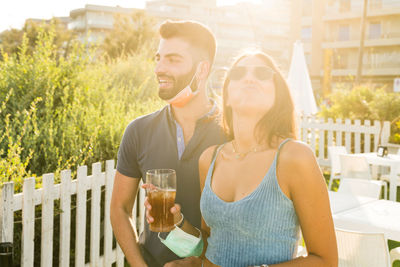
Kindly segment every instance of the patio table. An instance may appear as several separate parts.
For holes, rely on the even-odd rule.
[[[333,216],[335,227],[351,230],[366,232],[383,232],[388,239],[400,241],[400,203],[387,200],[376,200],[361,205],[361,206],[333,214]]]
[[[367,197],[354,195],[352,194],[342,193],[338,192],[328,191],[331,210],[333,215],[334,214],[335,214],[355,208],[370,202],[376,201],[378,200],[373,198]]]
[[[400,155],[398,155],[390,154],[384,157],[381,157],[377,156],[377,153],[359,153],[353,155],[364,157],[367,161],[370,164],[375,165],[386,166],[390,167],[390,173],[389,177],[390,181],[390,190],[389,199],[393,201],[396,201],[396,199],[398,175],[400,172]]]

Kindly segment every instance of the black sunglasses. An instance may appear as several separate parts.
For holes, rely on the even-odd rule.
[[[266,66],[256,66],[252,68],[252,73],[254,77],[261,81],[270,80],[272,79],[275,72],[274,70]],[[234,66],[230,71],[228,76],[230,80],[239,80],[243,78],[246,75],[250,68],[249,68],[245,66]]]

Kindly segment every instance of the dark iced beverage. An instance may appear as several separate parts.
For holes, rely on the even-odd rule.
[[[146,172],[146,184],[148,185],[147,190],[148,201],[151,206],[150,214],[155,220],[149,225],[149,229],[154,232],[168,232],[174,229],[174,217],[170,210],[175,204],[176,188],[176,172],[172,169],[154,169]]]
[[[175,201],[176,190],[160,190],[158,191],[153,191],[148,193],[148,200],[151,206],[150,214],[154,219],[153,223],[149,224],[149,229],[154,232],[168,232],[173,230],[174,224],[174,217],[170,210],[174,205]]]

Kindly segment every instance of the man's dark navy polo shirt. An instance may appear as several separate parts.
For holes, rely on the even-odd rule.
[[[122,174],[129,177],[145,179],[146,170],[162,168],[175,169],[177,176],[177,186],[176,203],[180,203],[182,212],[187,220],[197,228],[201,228],[200,199],[200,189],[198,167],[198,160],[202,152],[207,148],[213,145],[224,143],[226,141],[226,137],[218,121],[217,112],[214,112],[199,119],[196,123],[194,134],[185,147],[185,149],[180,159],[178,155],[176,129],[175,121],[171,114],[168,105],[163,108],[155,112],[138,118],[131,122],[126,129],[122,139],[118,154],[117,170]],[[145,247],[161,265],[168,262],[179,258],[160,242],[156,233],[150,231],[146,221],[144,232],[140,237],[140,241]]]

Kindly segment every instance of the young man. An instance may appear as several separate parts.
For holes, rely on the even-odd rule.
[[[217,120],[216,104],[207,97],[206,84],[214,59],[216,50],[216,44],[214,36],[208,28],[199,23],[191,21],[166,21],[161,25],[159,30],[161,38],[156,56],[156,63],[155,73],[159,82],[159,97],[170,103],[163,108],[155,112],[136,119],[129,124],[125,131],[118,153],[118,160],[111,205],[111,221],[115,235],[129,263],[133,266],[146,266],[155,267],[164,265],[173,266],[175,264],[193,266],[199,264],[199,259],[192,257],[181,260],[160,241],[156,233],[150,231],[147,223],[138,243],[131,212],[138,190],[140,179],[145,179],[146,171],[150,169],[165,168],[174,169],[177,175],[177,186],[176,203],[181,204],[181,211],[185,218],[200,230],[201,216],[199,207],[200,189],[198,171],[198,159],[202,152],[209,146],[225,142],[226,138]]]

